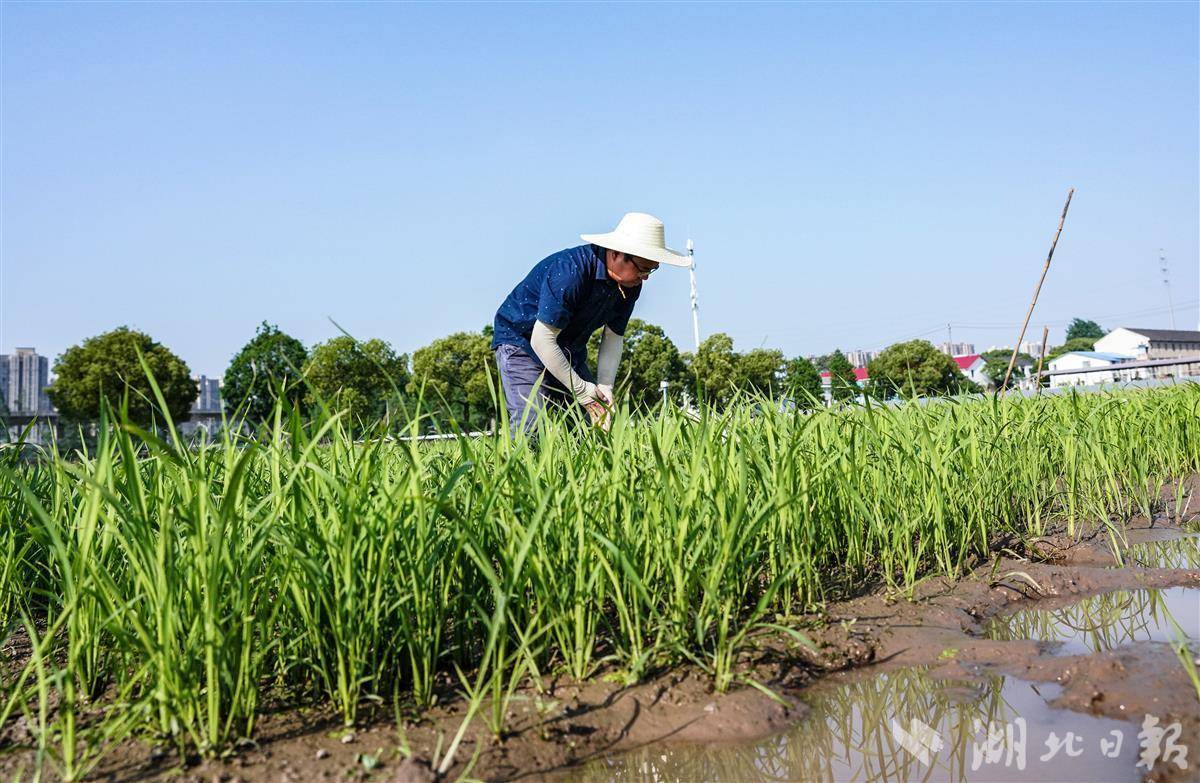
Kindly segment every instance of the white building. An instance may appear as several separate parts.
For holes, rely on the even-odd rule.
[[[1132,356],[1108,352],[1092,351],[1076,351],[1063,354],[1049,361],[1049,370],[1057,374],[1050,375],[1050,387],[1054,388],[1063,386],[1088,385],[1111,382],[1122,380],[1116,366],[1132,361]],[[1114,367],[1113,373],[1094,371],[1098,368]],[[1064,371],[1089,369],[1093,371],[1076,373],[1065,372]]]
[[[832,377],[830,371],[821,371],[820,375],[823,397],[827,405],[832,404]],[[853,371],[856,383],[861,388],[865,388],[869,380],[868,370],[864,367],[854,367]]]
[[[983,386],[987,386],[989,380],[984,371],[986,363],[980,354],[971,354],[962,356],[954,356],[953,359],[963,373],[970,380]]]
[[[1200,331],[1153,329],[1122,327],[1114,330],[1095,342],[1094,352],[1117,354],[1133,359],[1165,359],[1200,355]]]

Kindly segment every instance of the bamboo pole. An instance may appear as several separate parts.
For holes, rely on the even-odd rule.
[[[1036,395],[1040,395],[1042,384],[1042,372],[1046,351],[1048,336],[1048,326],[1044,326],[1040,352],[1037,370],[1035,377],[1036,389]]]
[[[1020,346],[1037,301],[1054,253],[1057,243],[1065,222],[1065,218],[1075,189],[1070,187],[1061,217],[1039,280],[1011,356],[999,394],[1000,398],[1005,394],[1016,361]]]

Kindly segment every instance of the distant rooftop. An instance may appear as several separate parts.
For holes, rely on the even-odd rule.
[[[867,380],[869,376],[867,368],[861,367],[853,368],[853,372],[857,381],[861,382]],[[822,371],[819,376],[824,379],[830,379],[832,374],[828,371]]]
[[[1056,376],[1118,371],[1125,372],[1135,369],[1156,367],[1200,365],[1200,355],[1186,357],[1179,357],[1166,359],[1126,361],[1121,362],[1118,367],[1101,367],[1075,368],[1060,370],[1043,371],[1043,376]]]
[[[1121,327],[1129,331],[1146,337],[1152,340],[1161,341],[1200,341],[1200,331],[1190,330],[1156,329],[1149,329],[1130,327]]]
[[[1073,355],[1093,359],[1115,362],[1129,361],[1135,358],[1127,355],[1107,352],[1083,351],[1071,351],[1060,356]]]

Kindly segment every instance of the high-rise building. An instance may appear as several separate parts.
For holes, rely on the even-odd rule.
[[[5,403],[10,413],[25,415],[49,412],[50,408],[49,401],[45,391],[49,383],[49,362],[47,357],[39,356],[33,347],[18,347],[13,354],[0,357],[0,367],[4,372],[4,381],[0,390],[4,395]]]
[[[0,354],[0,411],[8,409],[9,389],[9,373],[10,359],[7,354]]]
[[[1040,340],[1027,340],[1020,343],[1019,351],[1028,355],[1036,359],[1041,355],[1041,350],[1042,344]],[[1051,346],[1047,345],[1047,352]]]
[[[879,355],[879,351],[871,350],[858,349],[849,351],[845,354],[852,367],[865,367],[875,358]]]
[[[959,356],[967,356],[975,354],[975,348],[974,344],[962,342],[943,342],[938,347],[940,351],[952,357]]]
[[[199,391],[198,396],[191,409],[193,414],[208,413],[218,413],[222,410],[221,387],[221,378],[209,378],[203,374],[197,380]]]
[[[190,409],[188,420],[179,424],[179,429],[182,434],[191,436],[202,430],[210,436],[214,435],[223,423],[223,402],[221,394],[222,379],[202,375],[195,379],[198,389],[198,394]]]

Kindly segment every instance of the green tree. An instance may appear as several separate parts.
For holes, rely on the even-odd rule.
[[[857,382],[852,365],[840,350],[835,350],[830,356],[828,362],[828,370],[830,374],[831,392],[832,399],[837,402],[857,399],[862,392]]]
[[[1012,356],[1012,349],[995,349],[984,352],[981,356],[985,360],[984,374],[989,380],[993,389],[999,389],[1002,383]],[[1024,373],[1024,368],[1036,366],[1036,359],[1028,354],[1022,352],[1017,355],[1017,361],[1010,380],[1010,388]]]
[[[127,397],[129,420],[147,425],[154,420],[157,403],[149,380],[139,358],[139,351],[164,397],[168,411],[175,422],[187,421],[190,407],[198,397],[198,388],[185,362],[168,349],[145,334],[124,326],[84,340],[82,344],[71,347],[56,359],[54,370],[57,379],[48,389],[49,398],[64,419],[77,422],[93,421],[99,416],[101,396],[106,397],[116,407]]]
[[[360,342],[344,334],[314,346],[304,371],[308,387],[305,402],[311,406],[322,400],[337,409],[348,410],[351,420],[356,423],[366,423],[381,417],[400,402],[396,391],[405,388],[409,380],[408,355],[396,354],[387,342],[377,339]]]
[[[769,395],[780,392],[780,377],[784,362],[784,356],[780,350],[758,348],[737,356],[736,368],[736,385],[738,389]]]
[[[955,394],[979,388],[967,379],[952,358],[938,350],[926,340],[911,340],[890,346],[871,362],[868,369],[870,393],[878,399],[887,399],[894,396],[909,397],[922,397]]]
[[[622,356],[618,369],[615,392],[618,396],[627,399],[632,406],[651,409],[661,403],[662,395],[660,384],[665,379],[668,383],[668,394],[676,400],[691,383],[685,358],[660,326],[635,318],[630,318],[624,334]],[[588,353],[591,366],[595,368],[602,331],[598,330],[589,341]]]
[[[1095,321],[1078,318],[1074,318],[1068,327],[1066,333],[1066,339],[1069,343],[1072,339],[1083,338],[1090,338],[1094,342],[1105,335],[1103,328]]]
[[[821,354],[808,357],[808,359],[814,366],[818,370],[818,374],[829,370],[829,363],[832,358],[833,354]]]
[[[249,420],[259,422],[268,420],[272,415],[278,391],[282,389],[288,402],[295,406],[302,404],[304,391],[300,375],[308,357],[307,351],[300,341],[264,321],[256,330],[255,336],[232,358],[223,378],[222,396],[229,408],[244,411]]]
[[[790,360],[785,364],[783,372],[783,387],[796,406],[802,409],[811,409],[821,404],[822,398],[821,378],[817,369],[811,361],[803,357],[797,357]]]
[[[706,400],[717,407],[723,407],[733,395],[738,379],[738,358],[733,349],[733,340],[725,333],[714,333],[703,341],[695,355],[691,360],[690,369],[697,385],[704,395]]]
[[[1096,338],[1084,337],[1076,337],[1068,340],[1062,345],[1052,347],[1047,350],[1047,354],[1046,361],[1048,362],[1052,359],[1069,352],[1080,351],[1090,351],[1094,350]]]
[[[488,338],[481,333],[460,332],[439,339],[413,353],[412,377],[406,386],[411,395],[423,394],[423,401],[440,412],[440,424],[448,427],[452,418],[460,429],[482,429],[494,415],[494,393],[490,384],[495,383],[498,376]]]

